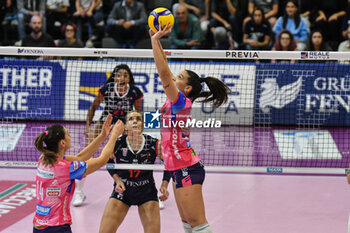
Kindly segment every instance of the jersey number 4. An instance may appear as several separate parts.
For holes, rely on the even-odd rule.
[[[137,178],[139,175],[141,171],[139,170],[129,170],[130,176],[130,178]]]

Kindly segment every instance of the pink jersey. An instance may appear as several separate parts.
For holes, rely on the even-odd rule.
[[[170,171],[177,170],[183,168],[188,167],[195,164],[200,161],[200,157],[195,152],[191,146],[190,139],[190,129],[186,123],[191,120],[191,114],[192,104],[191,100],[179,92],[179,95],[175,103],[171,103],[169,99],[166,101],[161,110],[161,121],[162,151],[164,159],[165,169]]]
[[[75,188],[75,179],[82,179],[85,173],[87,165],[84,161],[67,161],[64,159],[58,158],[54,166],[43,166],[41,159],[38,163],[36,181],[36,195],[37,199],[36,212],[33,221],[34,228],[42,229],[48,226],[55,226],[68,224],[72,224],[72,221],[70,211],[70,204]]]

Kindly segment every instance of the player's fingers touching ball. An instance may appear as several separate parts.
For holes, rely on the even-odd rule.
[[[167,10],[169,9],[163,7],[159,7],[159,8],[154,9],[150,14],[148,18],[148,24],[150,28],[153,32],[158,32],[158,31],[167,27],[167,29],[170,29],[174,24],[174,17],[170,10]]]

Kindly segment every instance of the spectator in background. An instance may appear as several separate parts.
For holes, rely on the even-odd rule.
[[[65,39],[59,40],[57,46],[60,47],[71,47],[80,48],[84,47],[84,46],[81,40],[76,38],[77,28],[77,27],[74,23],[70,22],[67,22],[62,28],[62,34],[63,34]]]
[[[8,10],[11,8],[12,4],[12,0],[0,0],[0,46],[1,44],[1,43],[4,38],[3,39],[4,31],[3,25],[2,23]]]
[[[301,18],[303,19],[309,29],[312,30],[315,28],[315,24],[316,20],[319,16],[319,12],[315,5],[317,5],[317,0],[299,0],[299,10]]]
[[[347,29],[350,25],[350,2],[348,2],[347,10],[346,11],[346,15],[343,17],[341,29],[342,31],[342,38],[345,39],[347,38]]]
[[[204,39],[202,33],[199,20],[197,17],[189,13],[185,5],[181,4],[177,6],[176,10],[174,26],[170,35],[171,41],[171,49],[197,49],[201,47],[201,44]]]
[[[47,32],[56,39],[61,37],[61,26],[68,22],[69,17],[68,13],[68,9],[70,5],[69,0],[46,0],[46,10],[47,28]],[[59,25],[56,25],[58,21]]]
[[[134,48],[137,42],[145,35],[146,29],[146,21],[147,17],[143,3],[133,0],[123,0],[115,3],[113,8],[108,17],[107,22],[107,30],[111,37],[113,37],[122,48]]]
[[[214,43],[215,41],[214,49],[217,50],[227,50],[232,49],[234,48],[230,48],[230,44],[228,39],[227,32],[225,28],[221,26],[217,27],[216,27],[214,31]]]
[[[214,32],[216,27],[223,26],[232,37],[234,41],[238,42],[242,40],[242,31],[240,25],[239,27],[240,23],[241,20],[237,10],[237,4],[238,0],[211,0],[211,18],[209,26],[211,32],[212,32],[215,38]]]
[[[293,34],[288,30],[285,29],[281,31],[280,32],[277,36],[276,42],[275,43],[272,49],[274,51],[295,51],[297,47]],[[283,63],[288,62],[293,63],[296,61],[294,60],[279,60],[277,61]],[[276,60],[272,60],[271,62],[276,62]]]
[[[325,38],[335,50],[336,46],[341,39],[341,35],[340,30],[343,18],[346,14],[347,0],[318,0],[314,7],[318,9],[319,15],[316,20],[315,27],[312,29],[319,29],[323,31]]]
[[[332,49],[327,43],[324,39],[322,32],[322,31],[315,29],[317,30],[312,31],[309,38],[308,49],[308,51],[332,51]]]
[[[344,41],[340,43],[338,47],[338,51],[345,52],[346,52],[350,51],[350,27],[348,27],[347,30],[347,40]]]
[[[30,21],[29,25],[31,29],[31,33],[22,39],[22,46],[35,47],[55,47],[55,44],[53,39],[50,35],[43,32],[42,31],[43,26],[42,23],[42,17],[38,15],[33,15]]]
[[[210,0],[204,0],[206,1],[200,0],[174,0],[173,3],[173,7],[172,9],[173,13],[176,13],[176,8],[177,8],[179,4],[182,4],[187,8],[188,12],[193,14],[199,18],[202,31],[204,35],[208,32],[207,31],[209,23],[209,14],[210,4]]]
[[[45,8],[45,0],[17,0],[17,7],[18,11],[17,15],[18,25],[18,31],[19,39],[21,40],[25,37],[26,33],[25,27],[27,23],[31,21],[32,16],[37,15],[35,16],[40,16],[42,19],[42,29],[44,33],[46,30]]]
[[[269,23],[265,18],[264,13],[262,9],[258,7],[253,10],[252,15],[252,19],[247,22],[244,29],[243,40],[244,45],[245,43],[245,49],[250,50],[260,50],[269,49],[269,45],[271,40],[271,28]]]
[[[248,12],[250,16],[246,17],[243,22],[243,28],[245,28],[245,24],[252,18],[254,9],[257,7],[258,7],[263,10],[264,18],[270,23],[271,27],[273,27],[277,20],[277,17],[279,9],[279,4],[278,0],[249,0],[248,7]]]
[[[288,30],[292,33],[296,43],[297,43],[297,50],[302,51],[302,50],[306,50],[306,44],[308,39],[309,31],[305,22],[301,17],[299,13],[299,7],[298,3],[294,0],[288,0],[285,7],[285,13],[283,16],[279,17],[273,29],[274,33],[277,35],[284,29]]]
[[[103,20],[103,17],[102,0],[76,0],[75,4],[76,10],[73,15],[76,21],[78,30],[77,33],[77,38],[78,38],[83,41],[83,23],[87,21],[88,23],[88,41],[93,41],[97,39],[97,36],[95,35],[96,31],[96,23],[98,23]]]

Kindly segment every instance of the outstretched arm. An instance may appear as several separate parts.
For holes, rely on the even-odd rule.
[[[103,100],[103,96],[102,96],[98,94],[95,98],[94,101],[90,107],[87,114],[86,128],[85,137],[88,139],[90,131],[90,126],[93,120],[94,115],[96,110]]]
[[[178,96],[179,91],[178,90],[175,85],[175,82],[173,81],[174,77],[168,65],[167,59],[160,42],[159,39],[165,35],[169,34],[170,33],[172,28],[168,28],[168,26],[167,25],[164,29],[160,29],[157,33],[155,33],[151,30],[149,30],[149,35],[150,33],[152,47],[153,51],[154,59],[157,69],[160,78],[164,89],[164,91],[168,98],[171,102],[175,102]]]
[[[85,161],[91,158],[93,155],[105,140],[107,139],[110,132],[112,128],[111,123],[113,118],[111,114],[109,114],[105,121],[100,134],[87,146],[80,152],[76,155],[75,156],[69,155],[66,156],[66,160],[69,161]]]
[[[80,161],[81,160],[85,161],[91,158],[91,157],[97,150],[101,145],[107,138],[112,127],[110,126],[113,118],[111,114],[109,114],[104,124],[103,125],[101,132],[92,142],[79,153],[75,156],[78,157]]]
[[[118,120],[116,124],[114,126],[110,137],[100,156],[98,158],[94,158],[87,161],[87,166],[86,173],[87,175],[97,170],[101,167],[106,164],[110,157],[110,156],[113,152],[116,141],[120,135],[124,132],[124,125],[122,121]]]

